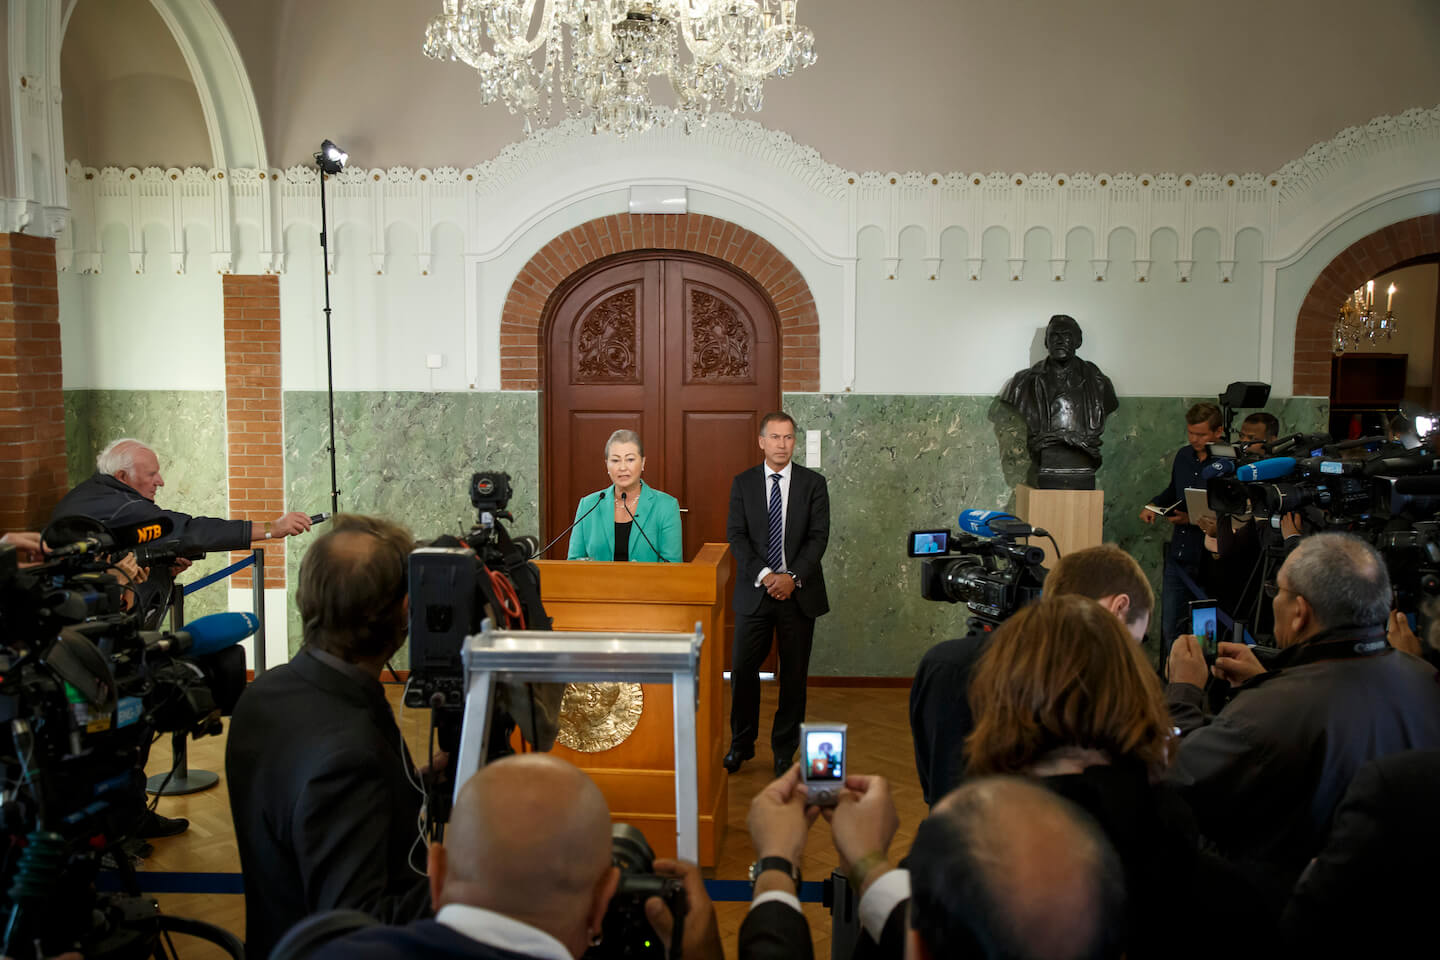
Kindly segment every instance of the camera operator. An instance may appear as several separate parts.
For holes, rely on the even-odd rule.
[[[978,777],[947,795],[920,826],[903,870],[890,865],[888,849],[900,824],[886,780],[877,776],[850,776],[836,806],[824,808],[843,872],[858,895],[863,934],[854,956],[941,958],[979,955],[1019,958],[1110,958],[1120,956],[1123,941],[1124,877],[1108,842],[1084,813],[1056,793],[1017,777]],[[796,767],[769,785],[752,801],[748,821],[759,868],[751,907],[739,931],[739,956],[744,960],[814,957],[809,928],[801,911],[793,876],[772,858],[801,863],[809,828],[822,809],[808,804]]]
[[[303,626],[303,646],[290,662],[267,671],[246,689],[234,711],[226,751],[226,777],[244,881],[247,924],[247,952],[265,958],[287,928],[312,913],[343,907],[360,909],[383,921],[402,924],[420,916],[430,907],[422,863],[415,857],[423,795],[420,776],[402,739],[379,679],[384,664],[405,642],[408,621],[407,560],[414,543],[408,531],[383,519],[341,514],[307,552],[300,568],[296,600]]]
[[[156,491],[165,485],[156,453],[138,440],[123,438],[109,443],[96,459],[96,472],[65,495],[52,513],[52,520],[79,515],[90,517],[108,526],[139,523],[149,519],[168,518],[173,524],[173,537],[190,550],[226,550],[247,548],[252,543],[299,534],[309,530],[311,522],[307,513],[291,512],[265,523],[194,516],[161,508],[155,502]],[[157,569],[137,594],[148,628],[159,622],[173,586],[173,577],[190,564],[182,558],[173,569]]]
[[[1336,805],[1360,767],[1375,758],[1405,750],[1440,748],[1440,691],[1433,666],[1392,648],[1385,638],[1391,600],[1390,578],[1380,554],[1359,538],[1339,533],[1321,533],[1302,539],[1278,572],[1273,597],[1276,643],[1283,650],[1266,669],[1245,644],[1221,643],[1214,667],[1208,667],[1194,636],[1181,636],[1170,653],[1167,697],[1175,722],[1187,731],[1169,776],[1193,808],[1203,833],[1231,855],[1252,857],[1297,874],[1322,845]],[[1210,674],[1234,687],[1233,697],[1208,725],[1202,725],[1202,688]]]
[[[972,671],[993,633],[974,629],[964,637],[945,641],[928,651],[920,663],[910,694],[910,719],[917,770],[926,802],[932,805],[962,781],[967,761],[963,742],[975,726],[968,695]],[[1144,640],[1154,603],[1153,592],[1143,571],[1133,558],[1112,543],[1069,553],[1060,559],[1044,581],[1045,597],[1072,594],[1091,598],[1116,615],[1136,642]]]
[[[1152,499],[1150,504],[1167,510],[1161,515],[1147,506],[1141,508],[1140,519],[1147,524],[1153,524],[1158,516],[1163,516],[1175,529],[1165,555],[1162,594],[1162,621],[1163,655],[1183,629],[1183,624],[1188,614],[1187,600],[1196,598],[1186,579],[1203,587],[1202,565],[1206,559],[1204,548],[1204,533],[1191,520],[1184,508],[1185,489],[1206,487],[1200,471],[1208,458],[1207,445],[1222,440],[1224,420],[1220,409],[1214,404],[1202,401],[1191,406],[1186,413],[1187,445],[1180,448],[1173,459],[1169,485]]]

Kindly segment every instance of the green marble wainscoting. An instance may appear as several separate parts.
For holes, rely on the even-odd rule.
[[[72,486],[94,473],[96,456],[108,442],[121,437],[137,438],[157,451],[165,486],[157,492],[156,502],[162,507],[194,515],[227,517],[227,476],[225,434],[225,395],[223,391],[195,391],[71,390],[65,392],[67,471]],[[186,597],[186,618],[191,619],[228,609],[228,594],[224,584],[218,583]],[[228,565],[229,553],[215,553],[194,564],[181,580],[188,583]]]
[[[476,470],[503,470],[510,474],[515,492],[509,508],[516,520],[508,528],[517,535],[539,533],[539,405],[533,392],[461,393],[339,392],[335,396],[337,471],[341,510],[383,516],[406,525],[421,539],[468,530],[477,519],[468,494],[469,479]],[[287,506],[317,513],[331,509],[327,395],[322,392],[287,392],[284,398]],[[293,601],[300,563],[311,537],[297,537],[288,542],[287,559],[290,602],[289,646],[293,654],[301,642],[300,620]],[[403,650],[394,664],[400,669],[409,664]]]
[[[988,396],[790,395],[784,399],[800,430],[822,430],[821,469],[828,479],[831,502],[831,538],[824,562],[832,612],[818,622],[811,669],[813,675],[866,676],[908,676],[930,645],[964,631],[964,610],[948,604],[927,602],[919,598],[919,561],[906,557],[904,538],[910,529],[954,527],[960,508],[1014,508],[1014,486],[1025,480],[1028,464],[1023,420]],[[1172,457],[1185,440],[1184,411],[1199,398],[1127,397],[1107,423],[1097,486],[1105,492],[1104,536],[1133,554],[1153,581],[1158,601],[1162,555],[1169,529],[1142,524],[1138,510],[1167,484]],[[1300,398],[1273,402],[1269,408],[1287,431],[1324,429],[1328,411],[1327,401]]]

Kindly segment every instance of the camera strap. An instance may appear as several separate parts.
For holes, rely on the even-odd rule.
[[[1386,637],[1386,628],[1382,625],[1368,627],[1344,626],[1322,631],[1309,639],[1282,652],[1275,660],[1273,666],[1277,669],[1330,660],[1355,659],[1379,655],[1392,649]]]

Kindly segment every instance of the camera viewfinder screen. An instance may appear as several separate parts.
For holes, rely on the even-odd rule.
[[[844,731],[835,731],[807,731],[805,747],[805,779],[813,781],[822,780],[844,780],[843,756],[844,750]]]
[[[911,534],[910,556],[945,555],[948,551],[948,531],[940,530],[936,531],[916,531]]]

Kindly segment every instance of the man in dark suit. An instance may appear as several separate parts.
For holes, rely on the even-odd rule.
[[[443,844],[429,848],[430,889],[438,911],[433,920],[422,920],[403,927],[371,927],[325,945],[311,960],[572,960],[600,941],[608,906],[620,876],[613,864],[610,816],[602,793],[584,772],[552,756],[534,753],[507,757],[481,768],[462,788]],[[697,866],[657,860],[656,872],[682,877],[690,902],[683,940],[686,960],[724,960],[714,913]],[[652,898],[646,910],[668,950],[672,926],[663,902]]]
[[[411,854],[423,846],[416,823],[422,805],[421,774],[413,765],[379,681],[382,664],[404,644],[408,616],[407,559],[414,542],[407,531],[383,520],[342,514],[306,554],[300,569],[297,602],[303,623],[304,645],[289,663],[266,672],[242,694],[232,719],[226,751],[226,776],[245,886],[248,955],[264,959],[287,929],[310,914],[342,907],[359,909],[384,922],[408,922],[429,910],[423,858]]]
[[[759,668],[770,650],[772,635],[778,635],[780,690],[771,738],[776,777],[788,770],[799,742],[799,726],[805,718],[806,690],[815,619],[829,610],[821,560],[829,539],[829,498],[824,476],[792,462],[796,435],[794,419],[781,411],[765,415],[760,424],[759,444],[765,462],[738,474],[732,483],[726,535],[738,565],[733,598],[735,629],[732,668],[731,744],[723,765],[733,774],[754,752],[759,720]]]
[[[891,960],[979,956],[1100,960],[1122,955],[1125,895],[1123,873],[1106,837],[1080,808],[1039,784],[1017,777],[974,778],[944,798],[920,827],[903,868],[890,865],[888,849],[898,828],[898,816],[883,777],[851,776],[836,805],[825,809],[843,873],[856,893],[862,932],[853,956]],[[757,860],[751,871],[755,896],[739,932],[738,949],[740,960],[810,960],[814,955],[809,927],[799,906],[797,865],[802,862],[808,831],[820,809],[810,805],[796,767],[768,786],[752,801],[748,821]]]

